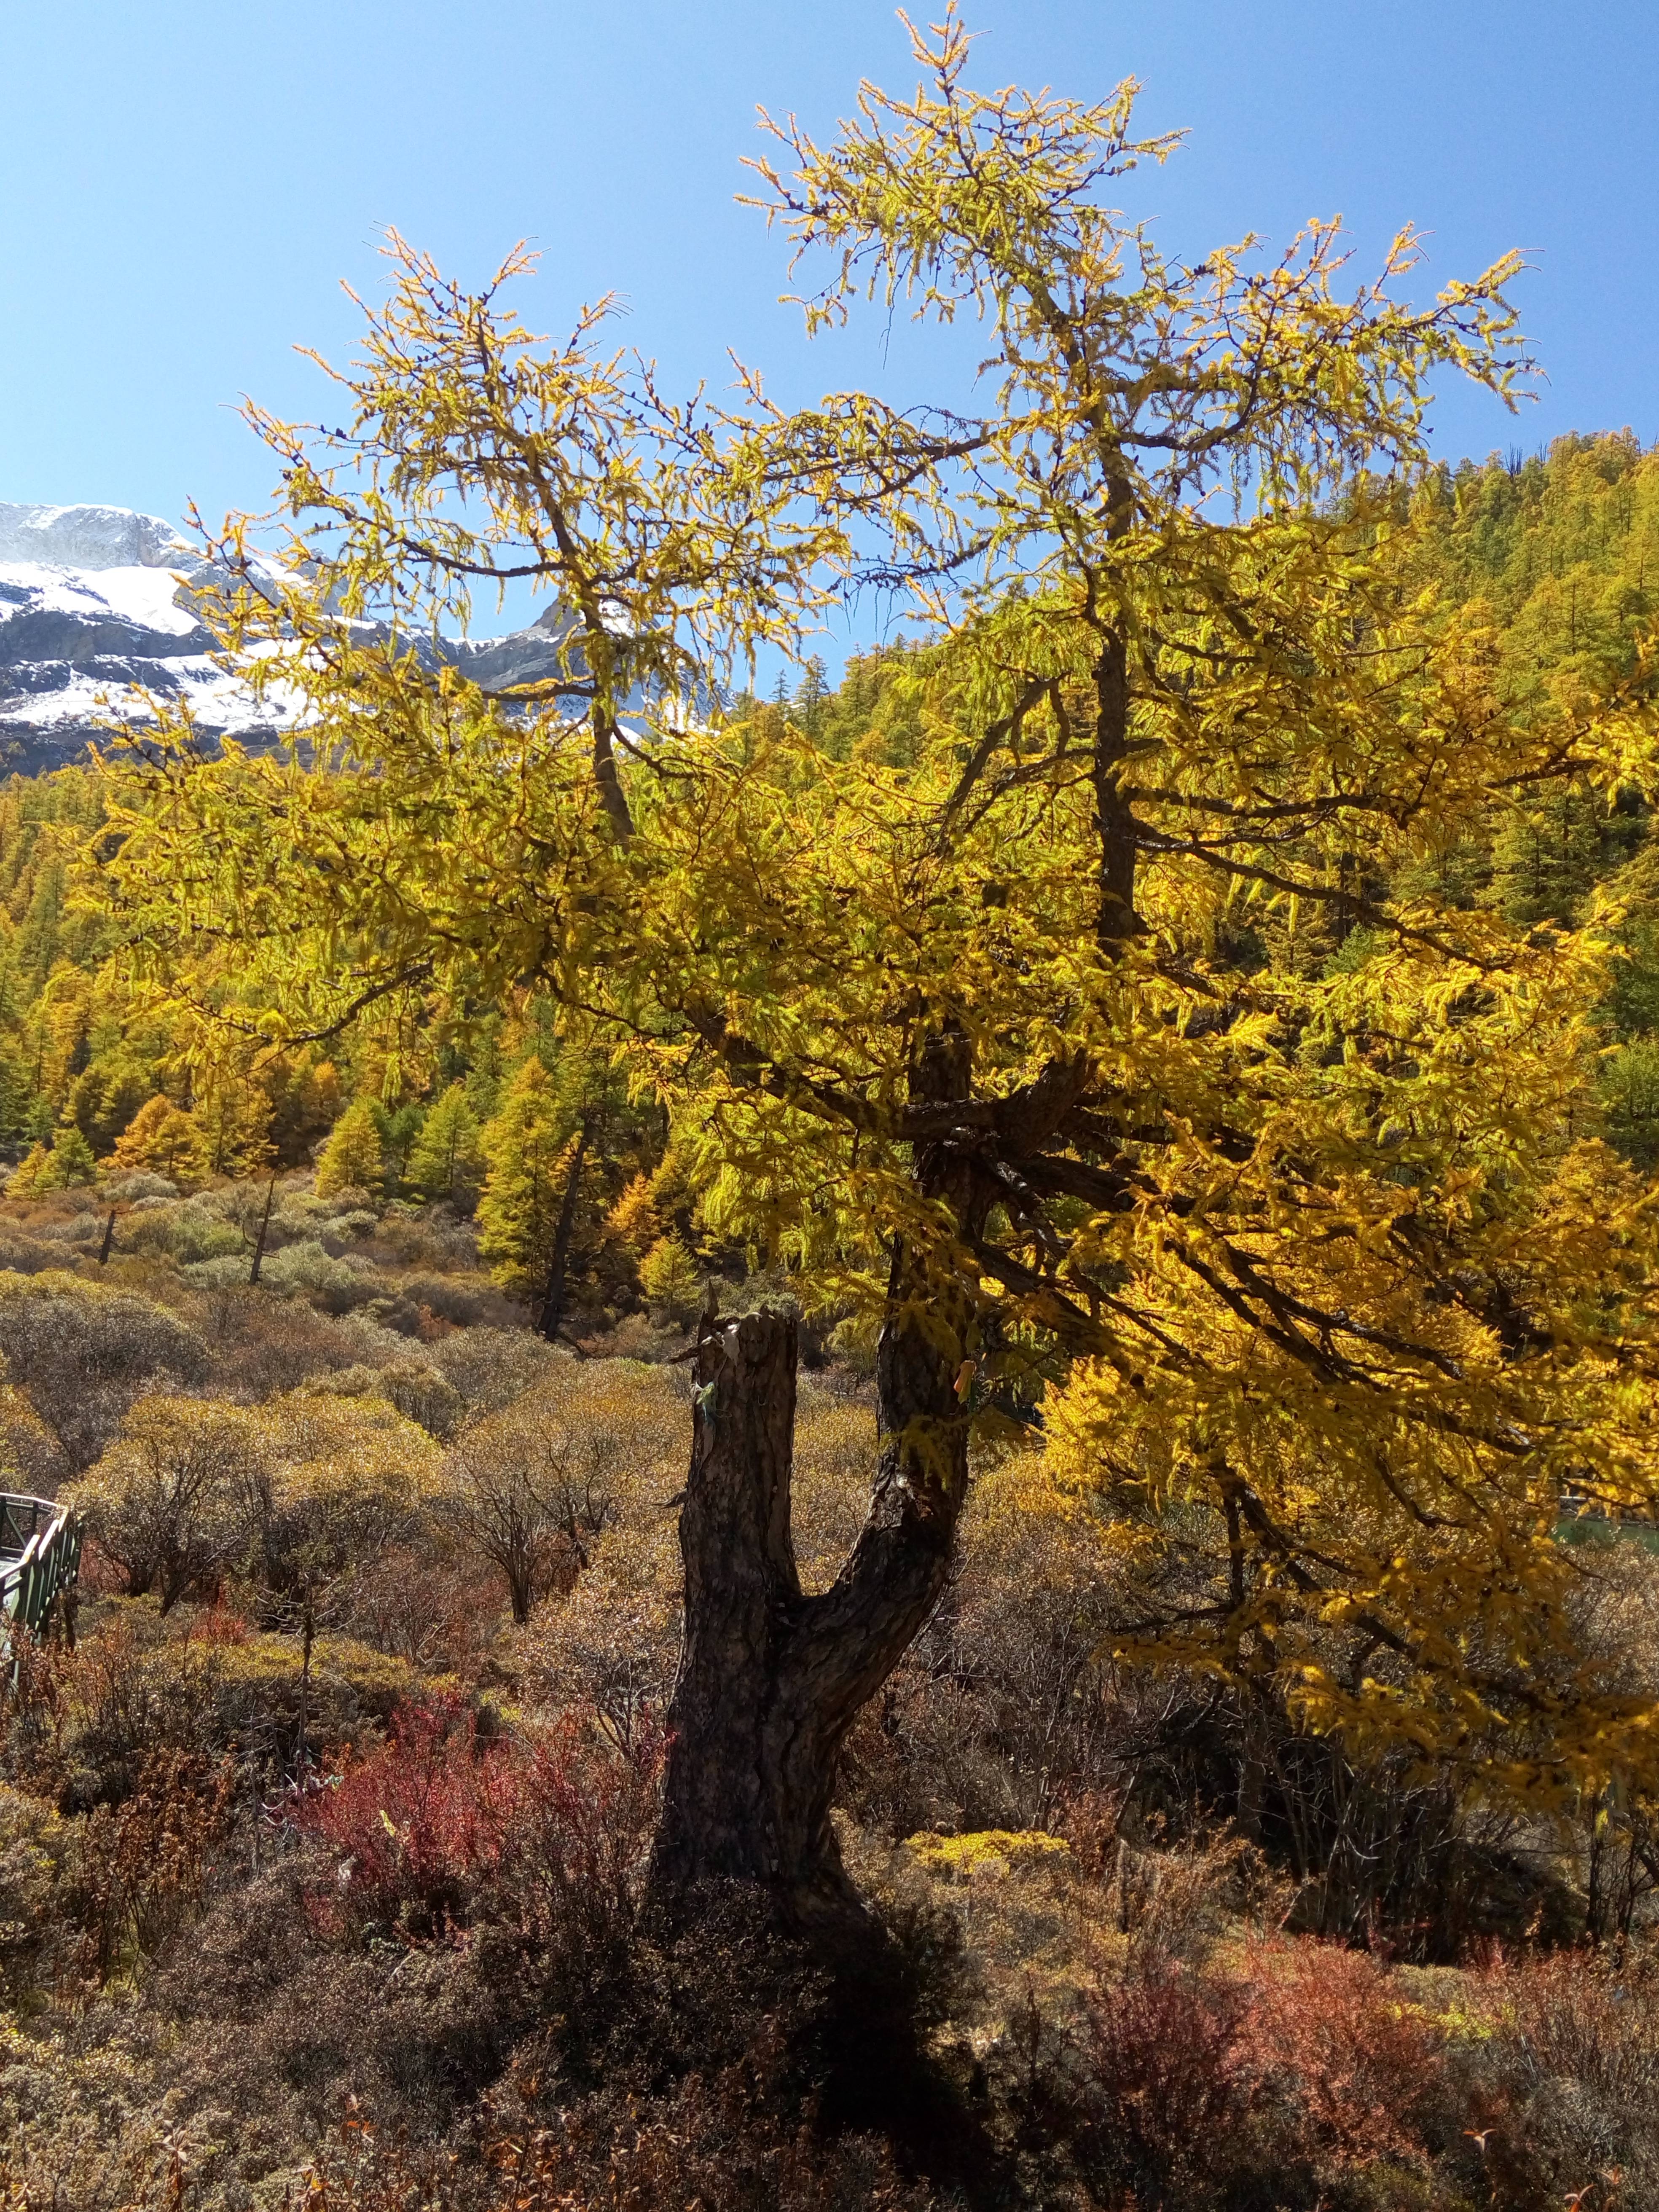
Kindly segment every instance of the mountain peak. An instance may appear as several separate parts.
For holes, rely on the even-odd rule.
[[[0,503],[0,777],[11,768],[34,774],[82,758],[116,720],[137,726],[150,721],[155,698],[185,704],[205,742],[229,734],[254,747],[291,740],[304,707],[272,687],[258,700],[218,663],[188,588],[179,590],[173,571],[198,584],[214,573],[169,522],[116,507]],[[423,639],[416,647],[431,664],[452,661],[483,690],[511,695],[515,686],[569,680],[563,647],[570,617],[556,604],[531,629],[494,638]]]
[[[161,518],[124,508],[94,505],[49,506],[0,502],[0,561],[97,571],[117,568],[166,568],[195,565],[201,556],[189,547],[174,526]]]

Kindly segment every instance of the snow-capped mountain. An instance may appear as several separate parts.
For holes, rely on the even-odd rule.
[[[112,714],[142,718],[138,691],[191,701],[207,732],[261,738],[276,736],[282,723],[224,676],[210,658],[210,640],[184,599],[183,582],[203,571],[200,557],[161,519],[113,507],[0,505],[0,756],[5,767],[35,772],[76,759]]]
[[[39,773],[76,760],[113,716],[140,722],[148,717],[141,694],[188,702],[204,736],[234,734],[246,744],[276,744],[295,726],[293,705],[269,695],[260,702],[213,663],[210,638],[192,611],[188,588],[206,580],[209,568],[170,525],[157,518],[111,507],[0,504],[0,769]],[[551,608],[533,627],[494,640],[456,640],[445,647],[484,689],[495,690],[558,674],[559,611]]]

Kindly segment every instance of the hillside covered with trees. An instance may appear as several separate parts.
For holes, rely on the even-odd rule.
[[[472,295],[398,238],[331,430],[250,415],[279,464],[293,542],[275,570],[227,527],[202,611],[240,679],[303,702],[292,751],[199,746],[182,708],[82,768],[0,789],[0,1442],[14,1489],[68,1499],[87,1533],[79,1601],[40,1641],[16,1632],[0,1720],[0,2169],[20,2205],[404,2208],[1285,2208],[1640,2207],[1659,2192],[1659,848],[1654,832],[1659,455],[1620,433],[1446,469],[1426,459],[1427,387],[1449,371],[1515,400],[1532,368],[1498,268],[1410,307],[1411,239],[1358,294],[1320,224],[1277,260],[1174,261],[1105,202],[1171,143],[1133,137],[1133,103],[973,91],[957,19],[923,38],[914,101],[873,91],[828,147],[780,128],[756,189],[807,271],[810,328],[906,298],[927,324],[977,318],[989,366],[916,411],[856,392],[790,416],[744,385],[728,406],[674,403],[587,318],[556,345],[518,322],[512,263]],[[490,689],[409,640],[457,622],[472,592],[528,574],[568,612],[556,673]],[[906,619],[832,681],[815,647],[827,609],[878,589]]]

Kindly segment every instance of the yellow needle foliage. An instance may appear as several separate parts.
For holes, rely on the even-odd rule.
[[[395,240],[392,288],[325,434],[256,419],[283,462],[295,557],[274,581],[232,532],[219,550],[243,580],[216,612],[228,653],[301,704],[313,752],[204,761],[181,725],[125,770],[98,866],[139,981],[276,1043],[374,1020],[392,1034],[540,988],[672,1105],[708,1223],[790,1262],[808,1293],[904,1321],[945,1378],[901,1438],[917,1542],[948,1536],[962,1499],[951,1425],[1046,1389],[1053,1468],[1146,1586],[1126,1652],[1209,1669],[1328,1729],[1407,1740],[1505,1787],[1561,1788],[1655,1769],[1652,1718],[1569,1649],[1564,1499],[1631,1513],[1655,1505],[1654,1194],[1596,1139],[1592,1023],[1622,923],[1605,897],[1574,927],[1514,924],[1441,874],[1521,792],[1571,791],[1593,805],[1652,782],[1651,718],[1614,675],[1507,712],[1489,632],[1424,593],[1410,500],[1431,379],[1456,369],[1508,399],[1529,368],[1504,292],[1514,259],[1423,306],[1401,296],[1419,254],[1404,233],[1374,282],[1353,283],[1337,228],[1316,223],[1275,258],[1248,240],[1187,264],[1111,208],[1122,179],[1174,145],[1132,137],[1133,86],[1101,105],[968,87],[969,40],[955,20],[915,40],[926,82],[905,101],[871,88],[829,149],[786,131],[761,202],[826,279],[805,303],[813,326],[874,307],[975,328],[980,374],[920,411],[854,392],[786,416],[747,379],[731,412],[665,402],[649,369],[603,352],[598,310],[562,347],[533,342],[495,289],[467,296]],[[760,644],[790,646],[833,590],[872,584],[909,597],[927,642],[907,660],[915,738],[901,762],[833,758],[785,720],[724,710],[717,685]],[[567,645],[562,680],[494,696],[422,643],[477,585],[526,574],[558,595]]]
[[[331,1196],[343,1190],[360,1189],[374,1194],[385,1189],[386,1164],[380,1122],[373,1099],[361,1097],[354,1101],[338,1120],[319,1158],[315,1188],[318,1197]]]
[[[202,1179],[205,1170],[206,1147],[201,1130],[191,1116],[160,1092],[145,1103],[114,1146],[112,1165],[115,1173],[150,1172],[164,1175],[185,1189]]]

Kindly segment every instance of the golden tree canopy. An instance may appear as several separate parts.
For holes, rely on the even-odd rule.
[[[216,614],[228,652],[304,699],[315,754],[203,761],[181,726],[129,768],[101,874],[139,975],[271,1038],[322,1037],[352,1018],[406,1025],[538,988],[672,1103],[713,1222],[787,1261],[812,1294],[904,1317],[937,1347],[965,1414],[988,1425],[1043,1386],[1054,1463],[1112,1543],[1146,1559],[1148,1607],[1129,1644],[1291,1699],[1315,1725],[1389,1731],[1507,1783],[1564,1784],[1651,1763],[1650,1717],[1563,1650],[1571,1559],[1554,1535],[1565,1498],[1654,1506],[1653,1193],[1595,1138],[1592,1021],[1621,921],[1604,895],[1576,927],[1521,926],[1459,892],[1443,866],[1522,792],[1650,787],[1650,717],[1613,679],[1509,712],[1478,612],[1455,620],[1422,591],[1409,501],[1431,379],[1455,369],[1510,399],[1529,368],[1505,295],[1515,258],[1419,306],[1403,293],[1420,259],[1410,233],[1356,286],[1337,227],[1316,222],[1275,258],[1249,240],[1177,260],[1106,197],[1174,143],[1133,137],[1133,86],[1101,105],[968,87],[969,41],[954,18],[915,42],[927,81],[908,101],[872,88],[827,149],[789,127],[761,176],[762,204],[827,280],[805,302],[811,327],[874,307],[975,326],[982,366],[929,411],[846,393],[788,416],[749,377],[726,412],[669,404],[649,369],[603,352],[596,309],[562,347],[532,340],[495,285],[470,296],[394,240],[392,294],[340,390],[347,428],[322,434],[255,417],[283,460],[296,557],[277,588],[252,569]],[[905,596],[922,622],[914,757],[834,759],[802,732],[720,704],[734,656],[795,640],[832,592],[873,585]],[[569,611],[566,681],[495,697],[414,647],[476,584],[529,575]],[[908,1511],[949,1532],[963,1479],[941,1413],[904,1414]]]

